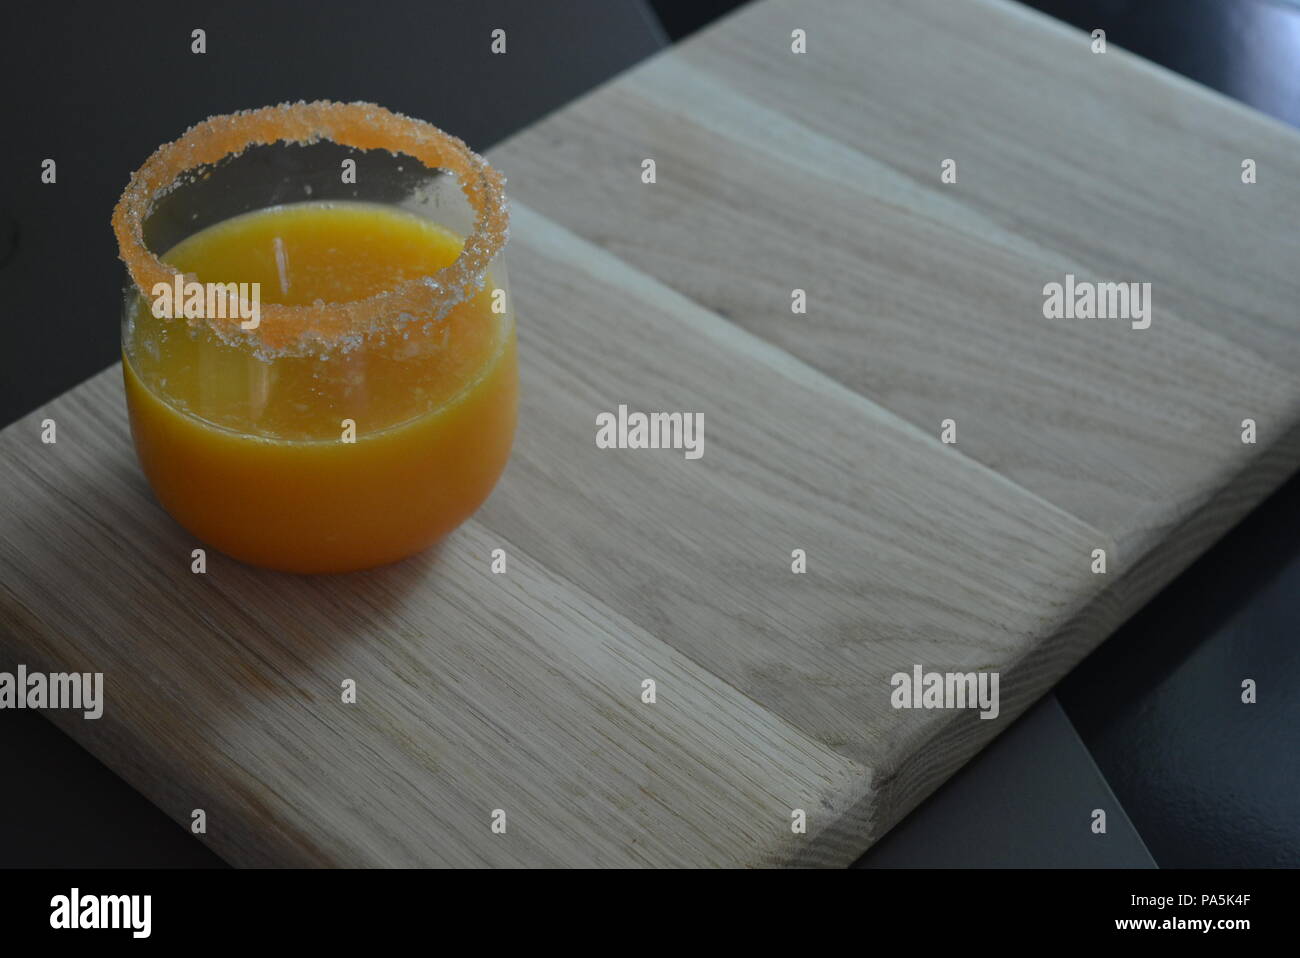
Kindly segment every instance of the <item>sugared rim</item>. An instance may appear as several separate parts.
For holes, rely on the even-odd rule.
[[[309,144],[324,140],[359,149],[382,149],[411,156],[428,166],[453,172],[476,214],[475,224],[456,260],[432,276],[407,280],[390,289],[353,301],[298,306],[265,302],[260,307],[261,323],[255,331],[240,331],[238,318],[207,320],[218,332],[252,336],[271,349],[291,347],[309,337],[329,342],[371,327],[388,316],[444,314],[482,285],[485,270],[503,247],[508,232],[508,213],[504,192],[504,177],[459,139],[429,124],[365,102],[300,101],[212,117],[190,128],[178,140],[161,145],[132,176],[111,216],[120,256],[137,288],[146,294],[158,283],[173,283],[178,270],[161,261],[143,242],[143,225],[156,198],[172,188],[185,172],[240,153],[249,147],[284,141]]]

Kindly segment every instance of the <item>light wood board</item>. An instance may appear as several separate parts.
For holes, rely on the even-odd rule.
[[[56,711],[49,716],[187,828],[193,808],[207,812],[207,842],[230,862],[249,865],[699,865],[842,864],[854,859],[1300,464],[1300,335],[1295,214],[1300,207],[1300,136],[1115,49],[1098,57],[1082,34],[1000,2],[761,0],[493,150],[515,200],[509,267],[520,319],[522,406],[516,450],[503,481],[482,511],[434,552],[392,567],[344,577],[300,578],[259,572],[212,554],[205,576],[190,573],[191,539],[156,506],[133,458],[116,367],[0,433],[0,668],[104,671],[108,703],[99,722]],[[1002,714],[892,709],[889,676],[918,664],[931,671],[999,671]],[[1043,318],[1043,286],[1069,272],[1083,279],[1153,283],[1153,324]],[[596,448],[595,415],[617,407],[703,412],[705,454]],[[1242,158],[1258,161],[1259,183],[1240,183]],[[943,159],[958,160],[958,183],[939,183]],[[793,288],[808,291],[807,315],[790,313]],[[42,419],[58,421],[58,443],[40,443]],[[808,53],[790,53],[792,29],[807,30]],[[939,442],[941,420],[957,421],[957,444]],[[1258,422],[1258,443],[1241,443],[1242,419]],[[791,550],[807,551],[808,573],[791,573]],[[357,681],[357,703],[340,702],[340,681]],[[506,575],[488,570],[496,548],[508,554]],[[642,159],[656,159],[657,182],[641,182]],[[791,832],[792,810],[807,812],[807,834]],[[1090,570],[1096,548],[1107,550],[1106,575]],[[642,680],[656,681],[657,702],[642,702]],[[492,833],[493,810],[506,811],[506,834]]]

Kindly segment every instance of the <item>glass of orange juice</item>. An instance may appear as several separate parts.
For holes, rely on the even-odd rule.
[[[273,107],[209,119],[155,152],[134,175],[114,213],[113,224],[131,281],[122,317],[123,367],[132,434],[143,470],[165,510],[202,542],[247,563],[301,574],[349,571],[399,560],[432,545],[465,520],[488,497],[508,459],[517,419],[516,327],[502,257],[508,219],[501,177],[459,140],[428,124],[371,105],[316,102]]]

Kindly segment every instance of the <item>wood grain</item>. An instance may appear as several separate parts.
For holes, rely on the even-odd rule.
[[[0,667],[104,671],[108,700],[102,721],[50,716],[183,825],[205,808],[212,848],[244,865],[841,865],[858,856],[1300,463],[1294,214],[1299,205],[1297,135],[1115,50],[1095,59],[1078,34],[1005,4],[762,0],[524,132],[493,151],[516,199],[509,262],[521,327],[522,422],[510,469],[484,510],[433,553],[387,568],[344,577],[300,578],[259,572],[212,554],[207,575],[190,573],[191,539],[155,505],[130,451],[118,369],[109,370],[0,433]],[[1114,321],[1044,320],[1041,288],[1069,271],[1083,279],[1152,281],[1156,314],[1148,331]],[[1000,672],[1001,715],[891,708],[889,676],[917,664],[928,670]],[[595,447],[595,416],[618,406],[704,414],[704,455]],[[1241,152],[1260,160],[1260,183],[1246,188],[1238,179]],[[959,158],[958,184],[939,184],[939,162]],[[809,54],[788,53],[792,28],[808,29]],[[793,287],[808,290],[809,314],[790,314]],[[39,422],[57,419],[58,444],[40,443]],[[1244,417],[1259,421],[1259,444],[1240,442]],[[938,441],[942,419],[957,420],[957,445]],[[640,182],[642,158],[657,159],[657,183]],[[1108,551],[1108,574],[1091,573],[1094,548]],[[808,812],[808,834],[791,833],[792,810]],[[808,573],[791,573],[791,550],[807,551]],[[507,574],[488,571],[495,548],[508,554]],[[345,678],[358,681],[356,705],[339,699]],[[496,808],[507,812],[506,834],[489,829]],[[641,701],[645,678],[656,681],[657,702]]]
[[[791,858],[790,809],[813,808],[812,825],[823,827],[853,805],[870,780],[865,770],[792,729],[686,658],[540,567],[525,552],[474,520],[434,553],[390,568],[347,576],[297,577],[254,570],[214,554],[207,575],[190,574],[191,539],[156,506],[132,458],[118,370],[114,367],[4,432],[0,445],[13,469],[3,491],[4,538],[0,553],[7,593],[20,597],[0,607],[0,624],[23,639],[22,660],[33,668],[103,671],[108,703],[98,723],[56,712],[50,716],[183,824],[195,807],[207,810],[214,850],[241,864],[460,865],[735,865]],[[32,446],[42,417],[55,416],[65,433],[55,446]],[[511,556],[508,575],[489,573],[489,553],[500,546]],[[342,704],[339,685],[345,677],[358,681],[358,703]],[[505,835],[490,833],[491,813],[500,807],[508,813]],[[641,680],[657,680],[658,703],[641,704]]]
[[[937,152],[926,186],[729,88],[707,71],[658,57],[543,124],[512,139],[495,152],[517,196],[613,253],[937,436],[943,419],[956,420],[959,450],[1117,539],[1121,561],[1131,562],[1168,540],[1171,529],[1269,450],[1277,456],[1264,484],[1277,485],[1300,456],[1293,425],[1300,419],[1300,379],[1259,354],[1183,318],[1170,304],[1180,284],[1154,281],[1152,328],[1138,331],[1122,320],[1044,319],[1042,287],[1073,272],[1080,280],[1105,281],[1157,276],[1141,259],[1112,274],[1002,228],[969,194],[965,179],[950,187],[939,184]],[[1267,285],[1273,316],[1284,317],[1300,340],[1300,320],[1283,284]],[[1294,228],[1278,229],[1270,261],[1275,276],[1284,273]],[[660,182],[649,188],[636,177],[641,156],[656,157]],[[1240,442],[1242,418],[1257,420],[1261,443],[1252,449]],[[807,290],[809,314],[791,315],[793,288]],[[1237,314],[1220,327],[1255,327]],[[577,185],[572,172],[580,162],[591,172]],[[1247,188],[1230,175],[1219,192]],[[1227,220],[1242,230],[1254,211]],[[1137,159],[1128,179],[1140,179]]]
[[[1300,240],[1294,221],[1300,206],[1297,131],[1111,44],[1106,54],[1092,54],[1088,35],[1017,3],[995,0],[952,3],[947,0],[770,0],[743,8],[732,20],[685,42],[671,56],[712,73],[748,98],[796,120],[804,127],[881,161],[921,186],[937,185],[941,159],[956,157],[962,170],[958,200],[1020,235],[1113,277],[1140,277],[1159,285],[1170,310],[1294,370],[1300,358],[1298,323]],[[792,26],[809,31],[809,53],[801,58],[787,54]],[[1255,187],[1241,184],[1241,161],[1255,158],[1261,172]]]

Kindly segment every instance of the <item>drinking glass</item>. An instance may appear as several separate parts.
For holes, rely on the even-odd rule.
[[[200,541],[247,563],[299,573],[341,572],[396,561],[436,543],[473,513],[492,491],[508,460],[516,423],[517,375],[515,319],[502,255],[508,224],[502,178],[461,142],[436,128],[372,105],[316,102],[266,108],[207,120],[158,150],[134,175],[112,218],[129,279],[122,316],[123,366],[132,435],[142,469],[162,506]]]

